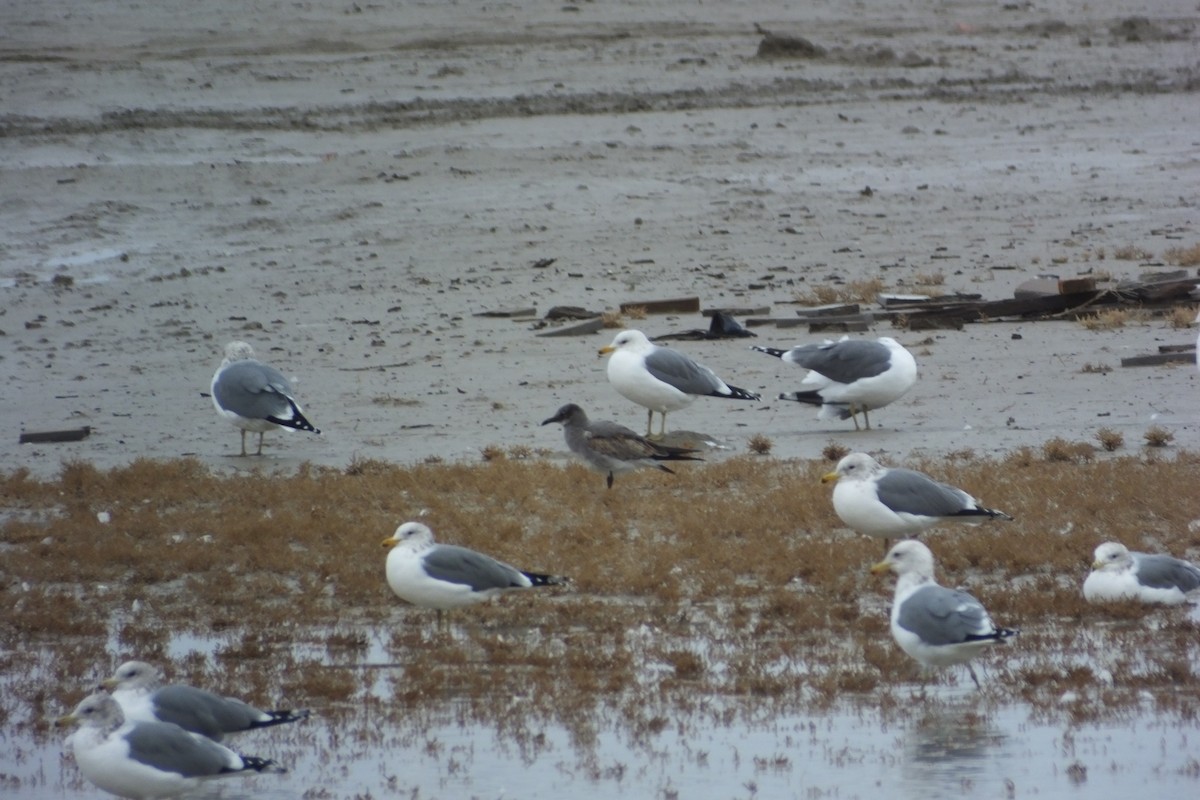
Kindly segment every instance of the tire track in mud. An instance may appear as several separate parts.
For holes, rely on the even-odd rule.
[[[844,83],[800,78],[780,78],[761,84],[732,83],[716,88],[700,88],[658,92],[593,92],[570,94],[520,95],[504,98],[417,98],[412,100],[310,107],[270,107],[251,109],[170,109],[136,108],[104,113],[94,118],[48,118],[12,115],[0,117],[0,138],[47,135],[93,135],[131,130],[204,129],[246,131],[354,132],[511,117],[617,114],[837,104],[863,100],[866,94],[880,101],[931,99],[944,102],[1005,103],[1027,101],[1031,95],[1152,94],[1188,93],[1200,90],[1200,70],[1182,67],[1170,75],[1152,69],[1121,82],[1067,83],[1017,72],[987,77],[942,78],[931,82],[917,82],[907,75]]]

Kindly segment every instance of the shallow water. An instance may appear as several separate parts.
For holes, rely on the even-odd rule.
[[[1200,721],[1155,713],[1152,703],[1117,720],[1075,724],[1022,704],[996,706],[986,691],[915,685],[894,688],[900,707],[884,711],[874,695],[849,697],[832,713],[777,713],[768,702],[746,698],[698,696],[688,709],[648,715],[636,723],[610,699],[565,723],[526,716],[523,698],[514,697],[487,722],[474,722],[464,705],[388,722],[375,703],[365,702],[348,713],[317,714],[308,722],[235,737],[234,748],[280,761],[289,773],[225,781],[207,788],[197,796],[226,798],[353,798],[403,795],[416,798],[611,798],[619,794],[650,798],[877,798],[1038,797],[1042,798],[1129,797],[1148,790],[1154,797],[1195,797],[1200,789],[1200,766],[1195,749]],[[62,732],[30,735],[27,726],[4,734],[9,763],[0,770],[6,798],[101,797],[101,792],[82,781],[70,758],[63,758]],[[362,691],[374,695],[394,681],[399,671],[382,667]]]

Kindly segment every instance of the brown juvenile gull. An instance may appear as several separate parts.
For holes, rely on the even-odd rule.
[[[910,352],[891,337],[881,337],[875,341],[855,340],[844,337],[840,340],[800,346],[787,350],[757,346],[750,348],[810,370],[801,383],[802,391],[779,394],[778,398],[820,406],[819,419],[853,419],[856,430],[860,429],[856,413],[862,413],[866,430],[870,428],[868,412],[890,404],[908,392],[917,380],[916,362]]]
[[[150,799],[172,797],[197,788],[208,779],[266,771],[274,766],[271,760],[241,755],[210,739],[190,733],[173,723],[126,720],[117,702],[107,694],[98,691],[82,700],[72,713],[59,719],[57,725],[80,725],[66,740],[84,777],[102,790],[126,798]]]
[[[918,541],[908,540],[896,544],[882,561],[872,566],[871,571],[876,574],[892,571],[898,576],[890,619],[892,637],[907,654],[925,666],[939,667],[964,664],[978,689],[979,681],[969,662],[985,647],[1000,643],[1017,634],[1017,630],[997,627],[982,604],[969,594],[940,586],[933,580],[934,558],[928,547]]]
[[[259,433],[257,455],[261,455],[264,432],[277,428],[301,430],[319,434],[318,430],[305,418],[289,381],[276,369],[255,359],[253,350],[247,342],[233,341],[226,345],[224,360],[214,374],[211,385],[211,396],[217,413],[241,430],[241,456],[246,456],[245,441],[246,431]]]
[[[617,334],[612,343],[600,349],[600,355],[612,354],[607,366],[607,378],[619,394],[648,409],[647,437],[651,437],[653,414],[657,410],[662,417],[658,439],[665,436],[666,413],[687,407],[699,396],[746,400],[760,400],[760,395],[725,383],[711,369],[672,349],[655,345],[639,330],[624,330]]]
[[[110,691],[128,720],[170,722],[190,731],[218,741],[226,734],[298,721],[309,716],[308,709],[262,711],[236,698],[226,697],[187,685],[163,685],[160,671],[150,664],[140,661],[130,661],[121,665],[110,678],[100,684]]]
[[[568,448],[590,466],[607,476],[607,485],[611,490],[615,474],[651,467],[674,474],[662,461],[671,460],[704,460],[693,455],[699,450],[668,446],[650,441],[626,427],[610,421],[590,421],[580,406],[572,403],[561,406],[554,416],[543,421],[542,425],[558,422],[563,424],[564,437]]]

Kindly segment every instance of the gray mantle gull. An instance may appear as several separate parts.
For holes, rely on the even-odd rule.
[[[70,714],[59,719],[57,724],[80,726],[67,739],[80,770],[86,779],[104,791],[123,797],[146,799],[171,797],[197,788],[205,781],[213,778],[265,771],[273,767],[273,761],[239,754],[207,738],[190,733],[171,723],[126,721],[118,703],[108,694],[100,692],[87,696]]]
[[[562,577],[519,570],[510,565],[468,548],[436,543],[431,529],[424,524],[410,521],[400,525],[392,536],[381,543],[390,550],[386,562],[386,580],[393,592],[400,598],[414,605],[441,611],[458,608],[489,599],[508,591],[564,584],[569,581]]]
[[[1192,597],[1200,598],[1200,568],[1190,562],[1167,555],[1141,553],[1129,550],[1122,544],[1115,542],[1105,542],[1094,550],[1093,570],[1084,581],[1083,593],[1086,600],[1093,603],[1134,599],[1149,604],[1179,605]]]
[[[856,429],[860,428],[856,414],[862,413],[866,430],[871,428],[868,411],[884,407],[906,394],[916,384],[917,366],[912,354],[891,337],[882,337],[874,341],[844,339],[805,345],[786,350],[757,346],[750,349],[777,357],[784,361],[811,370],[801,382],[802,391],[779,394],[778,398],[820,406],[819,419],[852,419]]]
[[[624,330],[617,334],[612,343],[600,349],[600,355],[612,354],[607,366],[607,378],[620,395],[648,409],[647,437],[652,437],[653,412],[659,412],[662,417],[658,438],[665,436],[666,413],[688,407],[698,396],[757,401],[761,395],[724,383],[711,369],[672,349],[655,345],[639,330]]]
[[[309,717],[308,709],[263,711],[235,698],[221,696],[205,690],[185,685],[162,685],[161,672],[150,664],[136,660],[123,663],[111,677],[104,680],[101,685],[112,693],[127,719],[135,721],[156,721],[173,723],[189,731],[217,740],[228,734],[298,721]]]
[[[704,460],[693,455],[697,450],[664,445],[650,441],[624,426],[608,421],[591,421],[580,406],[570,402],[559,408],[556,414],[540,424],[545,425],[556,422],[562,423],[566,443],[569,449],[591,467],[606,475],[607,485],[611,490],[615,474],[626,473],[642,468],[652,467],[673,474],[672,470],[660,462],[685,460],[698,461]]]
[[[256,455],[261,455],[264,435],[267,431],[280,428],[320,433],[304,416],[288,379],[275,368],[255,359],[253,350],[247,342],[235,341],[226,345],[224,359],[212,378],[211,395],[216,412],[241,430],[241,456],[247,455],[245,445],[246,431],[257,432],[259,436]]]
[[[974,523],[989,519],[1013,520],[1011,516],[1001,511],[984,507],[971,495],[959,488],[937,481],[922,473],[913,470],[884,467],[867,453],[851,453],[840,460],[835,470],[823,476],[822,482],[836,481],[832,499],[835,512],[846,525],[858,532],[887,540],[914,536],[942,522],[951,521]]]
[[[891,571],[898,576],[890,619],[890,628],[893,638],[905,653],[925,666],[940,667],[964,664],[978,689],[979,681],[969,661],[989,646],[1000,643],[1017,634],[1017,630],[997,627],[980,602],[967,593],[939,586],[933,579],[934,561],[931,551],[923,543],[910,540],[896,543],[882,561],[872,566],[871,572],[879,574]]]

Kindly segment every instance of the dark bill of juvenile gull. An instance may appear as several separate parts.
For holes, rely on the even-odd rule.
[[[540,424],[545,425],[556,422],[562,423],[566,443],[569,449],[587,464],[607,476],[607,486],[611,489],[615,475],[650,467],[674,474],[662,461],[703,461],[694,455],[698,450],[668,446],[650,441],[626,427],[610,421],[591,421],[579,405],[571,403],[559,408],[555,415]]]
[[[310,713],[307,709],[262,711],[236,698],[225,697],[187,685],[162,685],[162,673],[150,664],[140,661],[130,661],[121,665],[112,676],[101,683],[119,704],[126,719],[137,721],[156,721],[176,724],[188,731],[219,741],[223,735],[307,719]]]
[[[656,346],[639,330],[624,330],[617,334],[612,343],[600,349],[600,355],[612,354],[607,366],[607,379],[620,395],[648,409],[647,437],[652,438],[652,423],[654,412],[659,412],[662,417],[658,438],[665,437],[665,422],[667,413],[687,407],[699,396],[759,401],[760,395],[725,383],[711,369],[672,349]]]
[[[1115,542],[1106,542],[1095,548],[1092,570],[1083,583],[1083,593],[1086,600],[1093,603],[1127,600],[1136,600],[1149,604],[1178,605],[1190,599],[1200,600],[1200,568],[1190,562],[1167,555],[1152,554],[1130,551],[1122,544]]]
[[[102,790],[126,798],[160,798],[174,796],[197,788],[209,779],[271,770],[281,772],[270,760],[241,755],[207,738],[190,733],[171,723],[127,721],[115,699],[99,691],[85,698],[72,713],[59,719],[56,724],[80,726],[66,740],[84,777]]]
[[[890,629],[894,639],[904,652],[924,666],[941,667],[964,664],[978,689],[979,681],[969,661],[990,645],[1002,644],[1019,630],[997,627],[981,603],[969,594],[940,586],[933,580],[934,558],[928,547],[914,539],[896,543],[882,561],[872,566],[871,572],[879,574],[891,571],[898,576],[890,619]]]
[[[1013,520],[1007,513],[981,506],[976,499],[962,489],[937,481],[922,473],[913,470],[883,467],[867,453],[852,453],[841,459],[835,470],[821,477],[823,483],[836,481],[832,498],[835,512],[846,525],[863,534],[886,539],[910,537],[942,522],[962,522],[975,523],[989,519]]]
[[[241,430],[241,456],[246,456],[245,437],[247,431],[259,433],[257,455],[261,455],[264,433],[274,429],[300,430],[320,434],[318,430],[305,418],[289,381],[277,369],[255,359],[253,350],[247,342],[235,341],[226,345],[224,359],[214,374],[211,385],[211,398],[218,414]]]
[[[777,357],[784,361],[811,370],[801,382],[801,391],[780,394],[778,398],[820,406],[819,419],[852,419],[858,430],[857,413],[862,412],[866,429],[870,429],[869,411],[884,407],[903,396],[916,384],[917,366],[912,354],[891,337],[882,337],[874,341],[844,339],[805,345],[786,350],[756,346],[750,349]]]
[[[428,526],[417,522],[406,522],[398,527],[393,535],[382,541],[383,546],[391,548],[386,561],[386,578],[389,586],[398,597],[414,605],[443,611],[462,607],[495,597],[508,591],[565,584],[568,578],[519,570],[510,565],[468,548],[435,543],[433,533]]]

